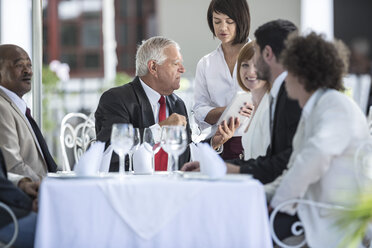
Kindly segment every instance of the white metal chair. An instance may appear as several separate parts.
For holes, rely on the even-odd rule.
[[[352,209],[346,207],[323,203],[310,201],[311,200],[297,199],[291,199],[280,204],[274,209],[270,217],[270,229],[272,236],[273,240],[279,247],[286,248],[295,248],[306,247],[306,242],[305,235],[302,223],[299,221],[292,224],[291,231],[294,237],[302,236],[305,238],[297,244],[289,244],[285,242],[279,240],[274,230],[274,221],[277,214],[284,206],[296,204],[304,204],[316,207],[325,209],[329,209],[339,211],[347,211]],[[359,185],[360,192],[371,186],[372,180],[372,138],[369,139],[361,143],[357,149],[354,155],[355,176]],[[372,234],[368,234],[368,229],[364,239],[364,243],[367,243],[366,247],[372,248],[371,239]],[[370,224],[369,230],[372,228]]]
[[[12,237],[10,241],[6,244],[4,244],[0,243],[0,247],[8,248],[12,246],[16,240],[18,235],[19,230],[18,221],[14,213],[11,208],[4,203],[2,202],[0,202],[0,208],[2,208],[6,211],[8,212],[12,219],[14,223],[14,232]]]
[[[89,147],[96,140],[95,129],[95,123],[93,113],[89,116],[82,113],[68,113],[63,119],[61,123],[60,144],[61,142],[63,161],[63,170],[67,171],[71,171],[73,165],[78,161],[81,156]]]

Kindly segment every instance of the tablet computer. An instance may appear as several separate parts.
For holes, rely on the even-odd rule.
[[[241,91],[239,91],[234,97],[230,103],[226,108],[222,114],[217,122],[217,125],[220,125],[225,119],[228,124],[229,122],[230,117],[239,117],[240,123],[242,124],[248,117],[239,114],[240,108],[246,103],[252,103],[252,101],[251,94],[247,92]]]

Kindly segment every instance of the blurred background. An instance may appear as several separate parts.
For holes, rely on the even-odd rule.
[[[37,101],[42,101],[42,128],[53,154],[58,161],[62,161],[59,139],[61,119],[68,113],[79,112],[89,115],[95,112],[101,94],[110,87],[127,83],[134,77],[136,48],[142,40],[159,34],[175,40],[180,44],[186,70],[181,81],[181,88],[175,93],[183,99],[189,111],[193,103],[193,80],[197,63],[199,59],[216,48],[219,43],[211,34],[206,19],[206,13],[210,0],[35,0],[0,0],[0,44],[13,43],[22,47],[32,56],[33,13],[32,2],[39,2],[42,6],[42,60],[43,64],[42,75],[42,97]],[[312,30],[323,34],[329,39],[337,38],[343,40],[351,49],[350,66],[350,74],[344,79],[349,95],[354,98],[366,115],[371,105],[371,62],[372,30],[369,26],[371,22],[372,1],[368,0],[280,0],[248,0],[251,16],[251,27],[250,38],[254,39],[254,30],[265,22],[279,18],[291,20],[304,32]],[[25,97],[31,107],[32,93]]]

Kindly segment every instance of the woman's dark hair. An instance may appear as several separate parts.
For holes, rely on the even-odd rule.
[[[212,0],[209,6],[207,14],[207,18],[209,27],[215,38],[216,35],[214,31],[213,22],[213,12],[224,14],[230,17],[236,24],[236,35],[232,45],[244,43],[247,41],[250,29],[250,13],[248,4],[246,0]]]
[[[337,41],[334,43],[326,41],[322,36],[313,32],[306,36],[292,36],[291,34],[286,42],[286,47],[281,56],[282,64],[290,73],[299,78],[300,83],[304,85],[305,90],[308,92],[312,92],[320,88],[329,88],[339,90],[344,90],[342,79],[346,72],[347,72],[349,51],[345,45],[341,41]]]

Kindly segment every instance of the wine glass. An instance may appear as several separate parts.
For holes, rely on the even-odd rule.
[[[178,168],[179,155],[181,155],[185,150],[187,146],[187,137],[186,128],[183,126],[164,126],[162,127],[161,138],[161,146],[172,158],[172,160],[174,163],[168,163],[168,168],[168,172],[173,172],[177,170]],[[171,166],[169,166],[169,164],[171,164]]]
[[[135,151],[137,151],[141,143],[140,134],[139,129],[138,128],[134,128],[133,145],[129,151],[128,153],[129,161],[129,172],[133,172],[133,155]]]
[[[126,123],[120,123],[116,124],[113,124],[111,135],[111,144],[113,148],[114,151],[118,154],[119,158],[119,173],[123,175],[125,173],[125,169],[124,162],[125,156],[129,151],[133,145],[134,136],[134,132],[132,124]]]
[[[143,143],[146,149],[152,153],[152,170],[155,171],[155,165],[154,158],[155,154],[159,151],[161,147],[160,144],[160,139],[161,131],[160,127],[155,127],[157,126],[150,128],[145,128],[144,130],[143,139]]]

